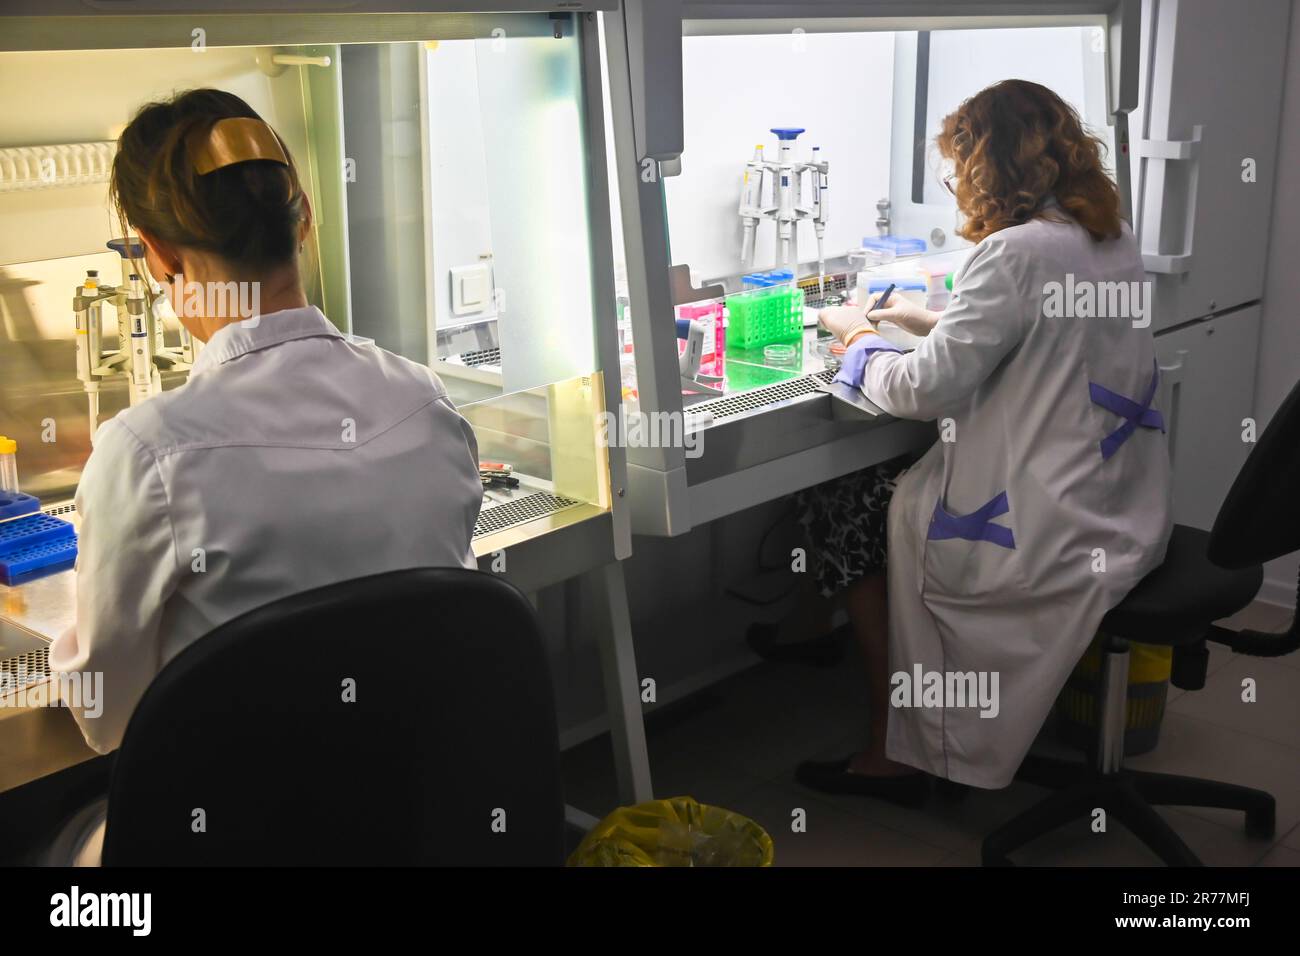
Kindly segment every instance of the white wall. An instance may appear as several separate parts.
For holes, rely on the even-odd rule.
[[[1295,267],[1300,255],[1300,126],[1300,12],[1293,1],[1285,84],[1274,187],[1273,208],[1263,300],[1260,346],[1254,411],[1261,428],[1271,417],[1300,378],[1300,271]],[[1293,555],[1269,564],[1261,599],[1294,607],[1300,556]]]
[[[1017,78],[1047,85],[1078,110],[1090,130],[1100,136],[1111,150],[1106,161],[1113,166],[1113,130],[1108,124],[1105,90],[1104,47],[1091,27],[1051,27],[1041,28],[946,30],[930,33],[930,83],[928,91],[923,203],[912,203],[912,178],[917,46],[916,33],[896,34],[891,230],[898,235],[920,237],[932,244],[932,230],[939,229],[946,235],[940,246],[930,245],[931,252],[966,249],[970,245],[955,234],[960,220],[953,199],[942,186],[939,154],[934,144],[942,119],[968,97],[999,80]]]
[[[809,158],[813,146],[820,146],[830,165],[830,211],[825,250],[828,258],[858,247],[864,235],[875,234],[876,200],[888,196],[892,105],[893,33],[686,37],[683,41],[684,145],[681,176],[665,179],[672,259],[675,264],[687,263],[704,279],[740,272],[742,225],[737,213],[744,165],[761,142],[769,159],[777,158],[777,139],[768,131],[775,127],[801,127],[807,130],[796,142],[796,157]],[[760,223],[755,269],[769,268],[774,259],[774,224]],[[800,260],[815,261],[815,239],[811,225],[803,225],[799,238]]]
[[[1028,80],[1048,87],[1077,110],[1099,135],[1108,135],[1105,119],[1105,104],[1089,94],[1089,75],[1098,80],[1105,74],[1102,47],[1092,50],[1090,29],[1077,26],[1032,29],[987,29],[934,31],[930,43],[930,81],[927,105],[927,147],[931,145],[940,130],[941,121],[965,99],[995,83],[1010,79]],[[926,203],[947,202],[939,177],[929,176],[924,185]]]

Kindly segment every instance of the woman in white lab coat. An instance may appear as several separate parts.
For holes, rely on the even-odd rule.
[[[297,260],[312,227],[309,203],[285,143],[245,102],[230,93],[202,88],[143,108],[121,134],[110,186],[122,220],[143,241],[143,260],[134,264],[163,284],[183,325],[204,344],[185,384],[125,410],[101,426],[76,494],[80,523],[76,625],[53,642],[49,663],[59,672],[103,675],[95,706],[73,710],[90,746],[105,753],[118,747],[132,712],[150,681],[181,649],[246,611],[297,592],[384,571],[423,566],[474,566],[471,539],[481,500],[475,437],[431,370],[378,348],[348,341],[306,297]]]
[[[800,765],[798,779],[817,789],[879,796],[912,805],[925,796],[927,774],[986,789],[1007,786],[1043,724],[1064,682],[1090,643],[1104,614],[1162,560],[1171,527],[1169,469],[1162,417],[1154,402],[1158,378],[1142,262],[1131,229],[1120,219],[1117,189],[1102,167],[1099,143],[1085,132],[1072,109],[1044,86],[1007,80],[976,94],[945,119],[937,145],[952,171],[945,179],[965,220],[959,233],[976,244],[954,278],[955,298],[941,315],[899,300],[865,317],[863,306],[825,311],[821,319],[848,347],[839,377],[895,417],[938,421],[940,441],[899,477],[896,465],[848,479],[855,492],[821,489],[822,503],[849,500],[841,519],[862,528],[861,512],[887,509],[887,542],[865,542],[866,557],[829,553],[821,555],[849,577],[848,608],[866,659],[872,704],[870,743],[847,760]],[[926,337],[915,351],[903,353],[877,335],[872,323],[885,318]]]

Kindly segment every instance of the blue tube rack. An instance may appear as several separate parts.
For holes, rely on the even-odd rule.
[[[0,583],[12,587],[31,579],[73,567],[77,553],[77,538],[73,524],[40,512],[38,499],[28,495],[0,492]]]
[[[40,501],[36,497],[18,492],[0,490],[0,521],[6,521],[10,519],[40,512]]]

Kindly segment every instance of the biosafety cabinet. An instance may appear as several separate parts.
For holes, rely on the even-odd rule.
[[[601,437],[602,412],[617,405],[615,310],[604,166],[588,158],[604,155],[594,13],[615,4],[512,3],[513,13],[469,12],[441,3],[67,3],[25,4],[35,16],[6,15],[0,24],[0,431],[18,440],[23,489],[50,502],[70,497],[90,448],[91,430],[131,401],[128,374],[94,375],[92,401],[78,373],[71,299],[90,269],[108,286],[122,281],[125,260],[106,245],[122,232],[107,206],[107,180],[117,134],[140,106],[186,88],[214,86],[240,95],[286,138],[315,211],[315,230],[302,259],[309,298],[342,330],[434,367],[477,433],[482,460],[510,464],[513,479],[486,490],[475,549],[486,556],[559,531],[571,542],[543,561],[551,578],[577,563],[627,556],[629,541],[622,506],[623,462]],[[184,342],[175,321],[161,321],[157,388],[177,387],[198,344]],[[113,309],[103,305],[103,355],[119,347]]]
[[[406,0],[279,0],[275,2],[18,0],[0,13],[0,433],[16,438],[22,489],[66,514],[96,426],[136,399],[128,376],[108,360],[122,345],[111,296],[99,304],[102,338],[87,375],[78,362],[73,298],[93,270],[102,286],[117,286],[132,269],[108,244],[122,233],[108,206],[107,182],[118,133],[143,104],[188,88],[215,87],[240,95],[282,135],[296,161],[314,212],[314,229],[301,259],[308,296],[342,331],[433,367],[476,432],[482,462],[510,465],[510,476],[486,488],[473,546],[481,565],[530,591],[590,574],[611,618],[601,656],[626,797],[649,796],[620,564],[630,551],[622,451],[607,443],[603,422],[619,401],[617,330],[596,12],[616,8],[614,0],[480,4]],[[70,573],[28,591],[0,587],[0,617],[45,637],[72,612]],[[149,332],[154,390],[179,387],[198,347],[161,313]],[[382,482],[372,492],[382,507]]]
[[[1053,88],[1107,146],[1107,162],[1142,245],[1149,278],[1143,291],[1172,410],[1177,520],[1207,528],[1250,446],[1241,442],[1242,420],[1252,414],[1255,358],[1289,4],[1267,0],[1245,16],[1238,5],[1204,0],[1070,0],[769,3],[740,0],[630,1],[620,19],[606,18],[607,64],[626,265],[624,338],[631,336],[634,360],[624,357],[623,392],[646,416],[681,417],[686,441],[628,446],[633,530],[673,536],[717,518],[930,443],[934,428],[847,406],[826,393],[839,358],[815,327],[817,307],[889,287],[941,309],[970,245],[957,236],[958,214],[933,143],[942,118],[966,97],[1003,78],[1025,78]],[[1231,69],[1208,68],[1226,48],[1234,51]],[[884,327],[884,335],[907,347],[908,336]]]

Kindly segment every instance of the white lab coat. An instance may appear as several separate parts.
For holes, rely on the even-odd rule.
[[[994,789],[1008,784],[1046,719],[1063,684],[1094,636],[1102,617],[1150,570],[1162,562],[1171,527],[1169,463],[1162,421],[1151,400],[1156,364],[1152,333],[1128,318],[1047,318],[1043,300],[1051,282],[1130,281],[1145,279],[1133,234],[1096,244],[1077,223],[1036,220],[992,234],[977,245],[953,280],[957,296],[916,351],[902,354],[872,334],[853,343],[843,373],[883,410],[902,419],[938,419],[941,439],[901,477],[888,511],[890,674],[997,674],[997,713],[992,718],[950,696],[938,707],[890,707],[886,753],[892,759],[964,784]],[[901,701],[908,686],[900,680],[891,687]]]
[[[201,352],[186,384],[121,413],[100,428],[75,499],[80,517],[76,625],[53,642],[49,662],[55,672],[102,673],[102,714],[73,709],[89,745],[103,753],[119,746],[129,717],[151,679],[183,648],[246,611],[298,592],[361,576],[420,566],[476,566],[469,546],[481,501],[475,436],[431,370],[373,346],[350,344],[314,306],[275,313],[221,328]]]

